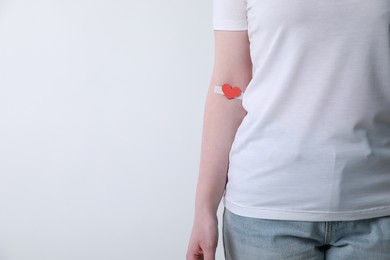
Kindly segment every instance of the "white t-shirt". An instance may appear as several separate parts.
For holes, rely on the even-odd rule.
[[[390,215],[390,0],[214,0],[213,30],[248,30],[253,71],[253,77],[243,95],[242,104],[247,113],[237,131],[229,156],[228,180],[223,204],[234,213],[244,216],[271,219],[313,221],[337,221],[362,219]]]

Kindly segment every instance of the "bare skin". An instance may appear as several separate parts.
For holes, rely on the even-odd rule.
[[[200,163],[195,204],[195,213],[191,236],[188,246],[186,257],[187,260],[215,260],[215,254],[218,242],[218,227],[217,210],[223,196],[227,180],[228,157],[237,129],[246,114],[246,110],[242,106],[242,101],[238,99],[228,99],[223,95],[214,93],[214,86],[229,83],[230,85],[240,87],[243,92],[252,77],[252,63],[250,58],[249,41],[247,31],[221,31],[215,30],[215,53],[214,66],[211,80],[207,95],[205,106]]]

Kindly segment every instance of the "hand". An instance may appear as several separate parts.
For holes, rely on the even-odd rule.
[[[187,252],[186,257],[187,260],[215,260],[215,255],[218,242],[218,221],[216,215],[210,215],[206,216],[203,216],[195,220],[193,227]]]

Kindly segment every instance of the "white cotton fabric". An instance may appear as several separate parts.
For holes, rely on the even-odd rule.
[[[334,221],[362,219],[390,215],[390,10],[390,0],[214,0],[213,30],[248,30],[251,57],[253,65],[253,76],[244,93],[242,103],[247,113],[237,131],[229,156],[228,180],[223,204],[232,212],[242,216],[273,219],[311,221]]]

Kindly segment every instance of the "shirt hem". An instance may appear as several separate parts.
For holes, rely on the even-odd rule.
[[[230,31],[237,30],[242,31],[248,30],[248,26],[246,21],[241,21],[223,20],[214,20],[213,23],[213,29],[216,30],[232,30]]]
[[[240,205],[236,203],[230,201],[224,198],[223,202],[225,207],[234,214],[247,217],[266,219],[280,220],[297,221],[349,221],[367,219],[386,216],[390,216],[390,206],[386,206],[374,208],[363,210],[336,212],[312,211],[299,211],[295,210],[275,209],[268,209],[251,207]]]

